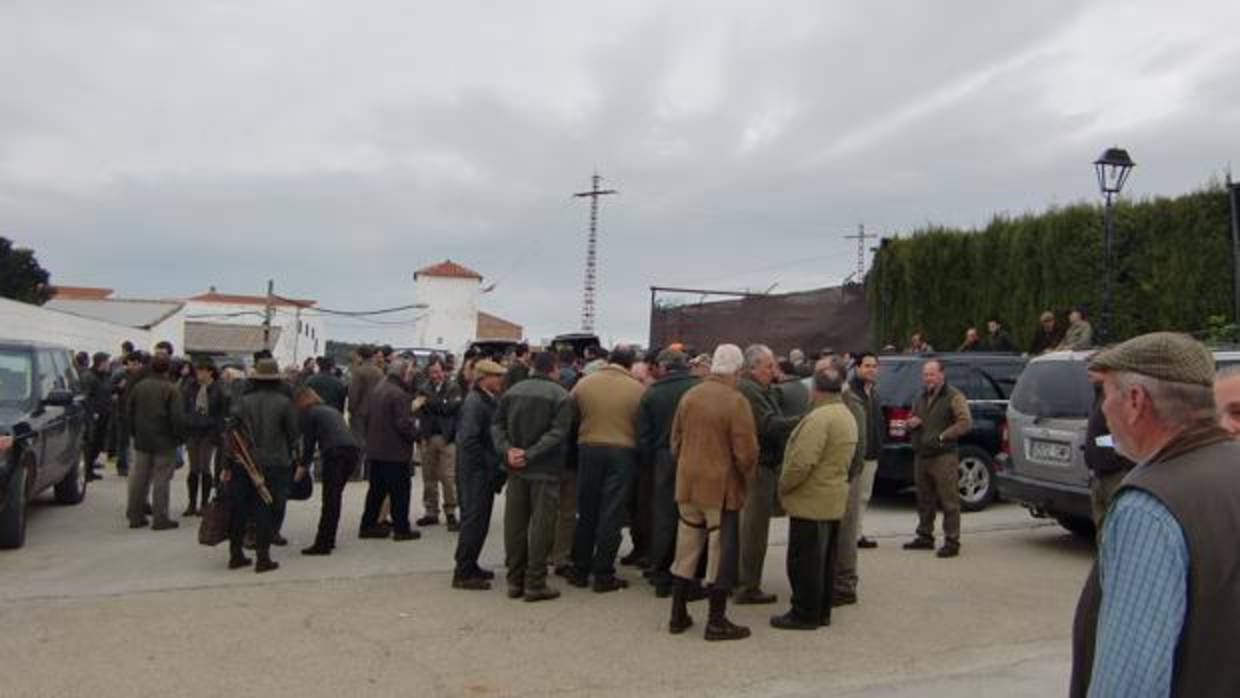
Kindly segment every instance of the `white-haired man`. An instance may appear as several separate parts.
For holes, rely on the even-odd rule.
[[[1089,367],[1103,375],[1103,410],[1118,452],[1136,464],[1116,493],[1105,518],[1097,562],[1081,595],[1074,626],[1071,696],[1240,696],[1240,663],[1235,661],[1235,648],[1240,641],[1240,547],[1230,543],[1240,528],[1240,479],[1236,475],[1240,444],[1218,424],[1214,393],[1214,361],[1210,351],[1189,336],[1165,332],[1140,336],[1095,356]]]
[[[674,416],[670,443],[676,462],[676,500],[680,514],[673,574],[673,602],[669,629],[672,634],[684,633],[693,623],[687,612],[688,593],[704,548],[706,548],[710,614],[704,637],[709,641],[748,638],[750,629],[732,624],[726,617],[726,605],[737,567],[739,512],[746,499],[746,491],[754,479],[758,456],[758,442],[748,401],[735,387],[744,359],[738,346],[726,344],[717,348],[711,366],[711,375],[684,394]]]

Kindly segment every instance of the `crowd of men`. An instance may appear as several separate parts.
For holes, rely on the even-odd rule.
[[[548,575],[603,595],[630,586],[616,564],[640,568],[657,598],[671,598],[669,632],[680,635],[693,625],[688,604],[707,598],[706,640],[741,640],[751,632],[727,619],[727,604],[776,604],[762,585],[770,523],[781,512],[789,518],[786,569],[792,592],[787,611],[770,618],[774,629],[813,630],[830,624],[832,609],[858,602],[857,548],[878,545],[864,536],[864,520],[884,431],[875,385],[881,357],[867,351],[846,359],[826,350],[811,360],[798,350],[781,360],[767,347],[723,344],[707,356],[677,345],[644,354],[627,345],[582,356],[521,348],[506,356],[432,357],[426,365],[369,345],[359,348],[346,380],[327,359],[284,374],[269,356],[259,355],[249,375],[202,360],[190,367],[162,346],[151,356],[131,351],[111,373],[107,356],[95,356],[86,382],[89,403],[99,407],[87,457],[91,470],[107,442],[109,408],[115,412],[118,470],[129,470],[129,525],[164,530],[178,526],[168,513],[169,482],[178,463],[187,460],[188,517],[197,514],[214,483],[225,484],[233,501],[229,568],[248,567],[247,542],[257,551],[256,572],[276,569],[269,547],[287,543],[280,532],[289,491],[321,460],[322,510],[315,542],[303,554],[328,555],[335,548],[342,490],[363,464],[369,487],[358,534],[361,539],[416,540],[421,529],[444,521],[458,536],[452,587],[467,591],[491,590],[496,575],[480,565],[496,496],[504,495],[503,543],[508,597],[538,603],[560,597]],[[1215,686],[1240,687],[1235,663],[1225,659],[1240,619],[1236,546],[1217,545],[1240,527],[1240,483],[1231,471],[1240,456],[1240,373],[1215,374],[1212,356],[1200,343],[1181,335],[1158,332],[1100,352],[1090,359],[1103,422],[1127,466],[1105,495],[1098,564],[1078,608],[1073,693],[1080,695],[1153,695],[1174,685],[1178,694],[1211,695]],[[946,381],[941,362],[930,357],[922,363],[922,388],[908,421],[914,451],[919,523],[905,549],[932,551],[945,560],[962,554],[956,443],[972,426],[966,398]],[[415,461],[422,464],[424,516],[410,521],[411,478]],[[240,431],[262,478],[239,464],[235,434]],[[617,561],[626,524],[633,542],[630,554]],[[131,438],[133,459],[122,451]]]

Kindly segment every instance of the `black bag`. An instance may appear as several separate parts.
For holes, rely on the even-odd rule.
[[[232,508],[232,501],[225,488],[224,494],[217,492],[215,498],[203,506],[198,534],[199,543],[208,546],[215,546],[229,538]]]
[[[290,486],[289,495],[289,499],[300,501],[308,500],[313,496],[314,482],[311,468],[305,468],[305,475],[301,480],[293,479]]]

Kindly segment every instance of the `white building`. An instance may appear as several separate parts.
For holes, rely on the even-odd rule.
[[[453,352],[459,356],[474,339],[521,339],[521,326],[503,319],[480,311],[479,302],[483,277],[478,272],[449,260],[417,270],[414,275],[416,303],[424,307],[415,326],[416,340],[419,347]]]

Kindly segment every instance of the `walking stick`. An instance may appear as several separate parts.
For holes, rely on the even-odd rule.
[[[261,471],[253,459],[249,447],[247,437],[236,428],[231,428],[225,431],[225,436],[237,458],[242,464],[260,497],[268,505],[273,504],[273,498],[265,483],[265,479]]]

